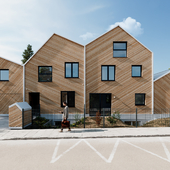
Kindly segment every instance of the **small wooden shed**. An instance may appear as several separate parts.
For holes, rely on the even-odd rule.
[[[32,107],[26,102],[19,102],[15,103],[9,106],[9,129],[22,129],[32,124]]]

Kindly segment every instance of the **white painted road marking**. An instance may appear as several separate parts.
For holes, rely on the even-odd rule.
[[[111,162],[113,159],[117,148],[119,143],[119,138],[116,142],[116,144],[115,144],[113,149],[110,155],[108,160],[99,152],[92,146],[91,147],[90,143],[85,140],[84,141],[87,145],[97,153],[105,162],[110,163],[111,163]]]
[[[170,160],[164,158],[158,155],[144,149],[131,143],[124,140],[121,140],[124,142],[130,145],[135,147],[148,153],[155,156],[168,162],[170,162]]]
[[[52,159],[50,163],[53,163],[56,162],[58,159],[60,159],[62,156],[74,148],[74,147],[77,146],[82,140],[79,141],[74,145],[64,152],[63,152],[63,154],[62,154],[57,157],[56,156],[57,155],[58,147],[59,147],[59,142],[57,144],[56,148],[55,149],[52,157]],[[56,158],[55,158],[56,157]]]
[[[163,138],[159,138],[161,142],[165,152],[169,161],[170,161],[170,155],[169,151],[166,146],[162,139]]]
[[[119,139],[117,140],[111,153],[108,159],[107,159],[99,152],[92,146],[91,145],[91,144],[84,139],[79,140],[75,145],[74,145],[57,157],[56,158],[58,150],[60,142],[61,141],[58,141],[55,149],[54,150],[54,151],[51,162],[49,163],[53,163],[60,159],[61,157],[75,147],[82,141],[84,141],[90,148],[96,152],[96,154],[97,154],[107,163],[111,163],[113,159],[116,152],[117,148],[119,144]]]

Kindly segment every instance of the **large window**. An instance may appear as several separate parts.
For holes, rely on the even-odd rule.
[[[145,105],[145,93],[136,93],[135,96],[135,105]]]
[[[66,62],[65,65],[65,78],[79,78],[79,63],[77,62]]]
[[[61,107],[65,107],[63,105],[64,100],[65,102],[66,100],[68,107],[75,107],[75,91],[61,91]]]
[[[52,82],[52,66],[39,66],[38,69],[38,81],[41,82]]]
[[[115,66],[113,65],[102,65],[101,68],[101,80],[104,81],[115,81]]]
[[[113,42],[113,57],[127,57],[127,42]]]
[[[142,66],[140,65],[132,65],[132,77],[142,77]]]
[[[9,81],[9,70],[7,69],[0,69],[0,81]]]

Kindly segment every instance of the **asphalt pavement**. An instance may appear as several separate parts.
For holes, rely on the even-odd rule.
[[[14,140],[0,141],[0,169],[5,170],[13,169],[14,170],[48,170],[46,169],[53,170],[79,170],[77,169],[86,170],[110,170],[114,169],[119,170],[162,170],[168,170],[170,166],[170,137],[159,137],[141,138],[135,137],[137,138],[110,138],[68,139],[40,140]]]

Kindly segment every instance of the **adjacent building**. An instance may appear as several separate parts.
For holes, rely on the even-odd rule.
[[[0,115],[8,114],[8,107],[14,103],[19,102],[23,100],[23,69],[22,65],[15,63],[6,59],[4,59],[0,57]]]

